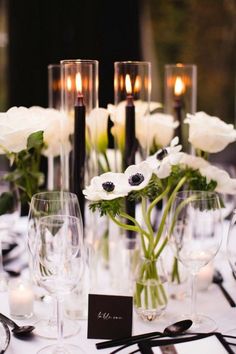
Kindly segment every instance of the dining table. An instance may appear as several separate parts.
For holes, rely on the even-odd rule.
[[[212,282],[206,290],[198,291],[197,298],[197,306],[198,312],[209,316],[214,319],[217,325],[216,331],[223,334],[232,333],[236,336],[236,307],[230,305],[219,286]],[[170,296],[167,307],[163,315],[155,320],[150,322],[144,322],[136,313],[134,309],[133,313],[132,335],[141,334],[157,331],[163,331],[165,327],[174,322],[190,309],[190,297],[187,290],[186,296],[181,299]],[[12,334],[9,346],[6,351],[7,354],[34,354],[42,348],[48,345],[54,344],[57,340],[48,339],[34,335],[27,337],[18,338]],[[236,302],[236,281],[229,266],[225,249],[227,233],[228,222],[225,222],[223,240],[221,248],[214,261],[214,267],[220,270],[223,277],[223,285],[234,301]],[[105,339],[88,339],[87,335],[88,327],[88,319],[78,320],[79,330],[76,335],[64,339],[64,342],[79,345],[81,353],[110,353],[114,348],[103,349],[99,350],[96,347],[96,343],[103,341]],[[34,313],[31,318],[23,320],[15,320],[19,325],[30,324],[34,325],[39,319],[48,318],[52,311],[50,302],[43,301],[40,297],[35,299],[34,304]],[[0,312],[10,317],[8,291],[0,292]],[[105,287],[101,287],[97,291],[94,289],[89,292],[110,295],[115,295],[114,290]],[[20,236],[26,242],[26,218],[23,217],[19,225],[21,231]],[[121,353],[128,354],[138,348],[134,345],[123,350]],[[235,346],[231,345],[232,352],[236,353],[236,339],[230,339],[231,342],[235,341]],[[26,257],[26,251],[24,251],[21,257]],[[211,348],[205,353],[201,354],[211,353]],[[27,273],[27,268],[23,271]]]

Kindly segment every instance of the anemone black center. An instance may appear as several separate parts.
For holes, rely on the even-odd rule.
[[[115,188],[115,186],[113,182],[107,181],[108,182],[104,182],[102,185],[103,189],[107,192],[112,192]]]
[[[143,182],[144,178],[144,177],[141,173],[137,173],[129,177],[129,181],[128,179],[130,185],[135,186],[139,185]]]
[[[160,150],[159,150],[156,155],[156,158],[161,161],[162,160],[164,159],[164,156],[165,158],[168,154],[167,150],[164,148]]]

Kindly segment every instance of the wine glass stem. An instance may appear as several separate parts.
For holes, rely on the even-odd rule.
[[[191,317],[194,322],[196,318],[196,299],[197,295],[196,282],[196,274],[191,274]]]
[[[58,349],[61,348],[63,348],[63,328],[64,324],[63,319],[63,299],[62,297],[58,295],[56,299],[57,311],[57,329],[58,333],[57,344]]]
[[[2,249],[2,247],[1,234],[0,237],[0,278],[4,272],[3,265]]]

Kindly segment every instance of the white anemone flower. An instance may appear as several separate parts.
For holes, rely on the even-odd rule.
[[[182,152],[179,151],[182,149],[182,145],[178,145],[179,139],[180,138],[176,137],[171,141],[170,146],[159,150],[153,155],[147,158],[146,162],[147,161],[153,172],[154,173],[156,174],[158,178],[163,179],[168,177],[171,173],[172,164],[173,165],[177,165],[180,161],[182,156]]]
[[[209,165],[209,163],[204,159],[203,158],[188,154],[183,152],[180,160],[179,163],[194,170],[196,170],[205,167]]]
[[[183,121],[189,125],[189,142],[197,149],[210,153],[216,153],[221,151],[230,143],[236,141],[236,131],[232,124],[228,124],[221,120],[220,118],[208,115],[204,112],[197,112],[195,115],[187,114],[187,118]]]
[[[219,168],[215,166],[209,164],[208,166],[203,167],[199,169],[201,174],[201,175],[206,177],[208,183],[212,180],[216,182],[217,184],[216,188],[216,192],[224,194],[236,194],[236,179],[230,177],[228,173],[226,171]]]
[[[128,183],[127,178],[123,173],[116,173],[108,172],[98,176],[92,178],[90,185],[86,187],[83,193],[86,199],[93,201],[106,200],[111,200],[122,197],[127,196],[131,189]]]
[[[152,176],[152,170],[147,162],[144,161],[139,164],[135,165],[132,165],[127,168],[124,173],[127,177],[131,190],[140,190],[146,187],[148,184]]]

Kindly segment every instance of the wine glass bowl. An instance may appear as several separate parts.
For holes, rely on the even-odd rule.
[[[37,352],[41,354],[52,354],[57,352],[74,354],[79,352],[80,348],[74,345],[63,343],[63,304],[64,296],[74,289],[79,281],[82,271],[83,260],[82,257],[82,241],[83,235],[81,231],[81,221],[76,217],[68,215],[52,215],[42,217],[39,221],[37,239],[35,249],[35,256],[33,262],[33,270],[37,283],[47,290],[51,294],[55,295],[57,302],[57,321],[58,337],[57,344],[46,347]]]
[[[28,218],[28,240],[29,262],[31,273],[36,285],[38,285],[33,268],[33,262],[37,253],[37,245],[40,221],[44,217],[52,215],[69,215],[78,218],[80,225],[80,233],[83,234],[83,228],[81,214],[77,197],[74,193],[59,191],[50,191],[48,192],[42,192],[34,195],[31,200]],[[53,339],[57,338],[57,330],[55,316],[56,318],[56,308],[53,300],[53,313],[50,319],[41,319],[34,325],[36,326],[35,333],[41,337]],[[65,324],[64,337],[68,337],[78,333],[80,326],[75,322],[66,317]]]
[[[200,315],[196,313],[196,289],[195,282],[196,276],[202,267],[208,264],[215,256],[220,248],[222,237],[222,226],[221,207],[218,195],[216,193],[207,191],[182,191],[177,193],[171,209],[171,214],[169,222],[169,234],[171,246],[177,258],[187,269],[191,275],[192,279],[191,290],[191,300],[192,298],[191,313],[186,316],[194,321],[193,330],[207,332],[215,329],[216,325],[213,320],[205,316]]]

